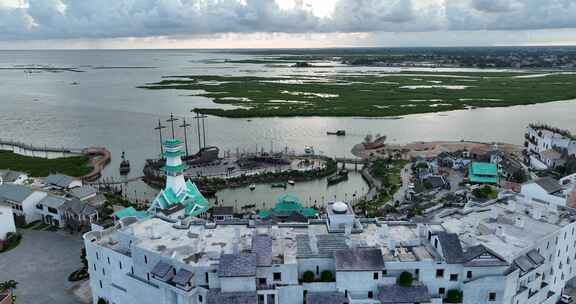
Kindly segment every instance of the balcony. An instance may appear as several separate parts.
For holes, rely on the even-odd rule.
[[[276,285],[274,284],[260,284],[260,283],[256,285],[256,289],[259,290],[272,290],[276,289]]]

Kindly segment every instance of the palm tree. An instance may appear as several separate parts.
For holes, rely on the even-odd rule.
[[[7,281],[0,283],[0,292],[10,291],[11,292],[15,289],[17,288],[18,282],[17,282],[14,280],[10,280],[8,281]]]

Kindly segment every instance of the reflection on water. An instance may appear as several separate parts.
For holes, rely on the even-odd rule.
[[[358,172],[350,171],[348,180],[339,184],[328,187],[325,179],[297,183],[293,186],[288,185],[286,189],[278,188],[273,188],[268,184],[259,184],[253,192],[247,187],[222,190],[217,193],[217,199],[211,199],[212,202],[218,201],[218,205],[235,207],[238,212],[241,206],[256,204],[256,209],[269,209],[274,207],[278,198],[286,194],[296,195],[300,200],[301,204],[307,207],[317,207],[321,208],[327,201],[347,201],[363,195],[368,191],[368,187]]]
[[[259,65],[224,65],[206,64],[206,60],[213,58],[251,59],[244,55],[197,53],[186,50],[131,50],[122,51],[0,51],[0,67],[24,64],[41,64],[55,66],[84,67],[85,73],[70,72],[26,74],[16,70],[0,70],[0,138],[17,140],[40,146],[74,147],[105,146],[113,153],[112,161],[105,171],[104,175],[117,177],[121,152],[125,150],[132,165],[131,177],[140,175],[145,159],[158,156],[160,149],[157,134],[153,129],[159,119],[166,119],[172,112],[193,122],[191,110],[195,107],[217,106],[207,98],[189,95],[183,91],[137,89],[139,85],[160,80],[162,76],[194,74],[269,76],[295,74],[371,73],[394,70],[385,68],[345,67],[305,69],[277,68]],[[254,150],[257,145],[278,151],[287,146],[299,153],[306,146],[313,146],[316,152],[332,156],[350,156],[350,149],[369,133],[387,135],[390,142],[400,143],[435,140],[456,140],[501,141],[521,144],[525,126],[531,122],[544,122],[575,131],[576,103],[569,101],[526,106],[455,111],[438,114],[425,114],[411,115],[398,120],[384,119],[317,117],[235,119],[211,117],[206,121],[207,133],[207,144],[219,146],[221,151]],[[304,204],[311,196],[313,201],[325,196],[334,195],[331,191],[349,192],[359,187],[340,185],[324,191],[324,181],[295,187]],[[249,198],[258,202],[275,200],[277,190],[265,189],[244,195],[240,191],[220,194],[227,204],[236,196]],[[157,192],[140,183],[128,192],[150,195]],[[138,66],[157,67],[150,69],[93,69],[89,66],[102,67]],[[192,150],[197,150],[198,141],[195,126],[188,132]],[[326,136],[326,131],[347,130],[346,137]],[[181,130],[177,130],[178,136],[182,136]],[[355,183],[352,175],[349,183]]]

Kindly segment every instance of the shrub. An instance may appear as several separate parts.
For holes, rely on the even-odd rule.
[[[302,280],[303,282],[308,283],[313,282],[315,278],[314,272],[310,271],[307,271],[303,273]]]
[[[321,273],[321,281],[324,282],[332,282],[334,279],[334,277],[331,271],[327,270],[326,270]]]
[[[102,298],[98,298],[97,304],[108,304],[108,301],[106,299]]]
[[[463,295],[461,291],[456,289],[450,289],[452,290],[448,290],[445,300],[448,303],[461,303],[463,299]]]
[[[409,287],[412,285],[413,279],[413,275],[409,272],[403,271],[397,279],[397,285],[404,287]]]

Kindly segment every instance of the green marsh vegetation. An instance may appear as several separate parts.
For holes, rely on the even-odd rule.
[[[197,95],[209,98],[218,104],[227,105],[227,108],[195,108],[195,112],[227,117],[322,116],[344,116],[385,117],[486,107],[502,107],[540,103],[572,99],[576,98],[576,74],[566,73],[556,73],[537,75],[533,73],[495,72],[409,72],[395,73],[373,72],[365,74],[357,73],[333,73],[298,74],[272,77],[199,75],[195,76],[168,76],[159,82],[146,84],[140,88],[155,90],[186,90],[195,91]]]

